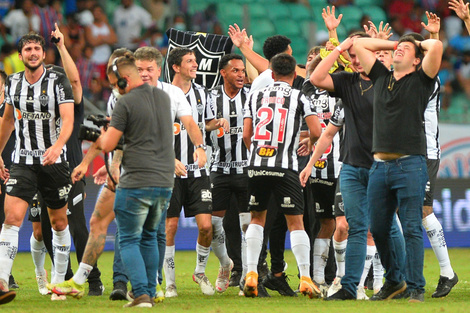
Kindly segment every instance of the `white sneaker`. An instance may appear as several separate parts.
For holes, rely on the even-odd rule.
[[[326,298],[328,297],[328,293],[330,286],[324,282],[325,283],[319,284],[318,284],[320,291],[320,297],[322,298]]]
[[[220,293],[221,293],[225,292],[229,285],[230,274],[234,264],[232,260],[230,258],[230,264],[226,267],[219,266],[219,270],[218,275],[215,283],[216,287],[216,290]]]
[[[66,296],[64,295],[58,295],[54,293],[52,293],[51,297],[51,301],[62,301],[66,300]]]
[[[362,286],[357,288],[357,300],[369,300],[369,298],[366,294],[364,287],[365,286]]]
[[[214,288],[205,274],[206,273],[194,273],[192,277],[193,277],[193,281],[197,283],[200,287],[203,294],[211,296],[214,295],[215,291]]]
[[[45,271],[43,275],[37,275],[36,278],[37,283],[39,292],[42,295],[46,295],[51,293],[51,292],[47,287],[48,282],[47,277],[47,271]]]
[[[336,277],[333,282],[329,289],[328,288],[327,297],[329,297],[333,295],[337,292],[342,288],[341,281],[341,277]]]
[[[165,297],[167,298],[176,297],[178,296],[176,286],[173,284],[166,287]]]

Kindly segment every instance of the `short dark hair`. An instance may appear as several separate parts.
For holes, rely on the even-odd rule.
[[[398,44],[402,43],[403,42],[409,42],[413,44],[415,48],[415,58],[419,58],[422,62],[424,55],[424,54],[419,47],[416,42],[415,36],[410,34],[411,35],[406,34],[408,35],[404,35],[399,39]]]
[[[349,38],[355,37],[364,38],[370,38],[371,36],[365,32],[363,31],[354,31],[356,32],[352,32],[348,37]]]
[[[22,36],[19,41],[18,44],[18,52],[21,54],[22,49],[26,44],[31,43],[36,43],[41,45],[43,51],[45,51],[45,41],[44,37],[43,37],[37,33],[32,31],[32,32]]]
[[[269,37],[265,40],[265,41],[263,45],[263,53],[267,60],[269,61],[276,55],[280,53],[284,53],[287,49],[290,44],[291,44],[291,40],[287,37],[282,35],[277,35]]]
[[[168,63],[168,67],[170,71],[171,75],[174,75],[175,73],[173,69],[173,65],[181,66],[182,60],[185,55],[190,54],[195,54],[193,50],[186,48],[182,48],[179,47],[172,49],[169,54],[167,62]]]
[[[141,47],[137,49],[134,53],[134,58],[135,56],[136,60],[155,61],[158,67],[162,67],[163,57],[160,51],[154,47],[146,46],[145,47]]]
[[[4,84],[5,84],[7,77],[7,75],[5,71],[4,70],[0,70],[1,83]]]
[[[219,71],[227,66],[227,65],[230,61],[234,59],[241,60],[243,61],[243,59],[241,55],[235,54],[231,53],[233,54],[227,54],[223,56],[219,62]]]
[[[271,61],[271,68],[273,72],[276,76],[290,76],[294,74],[295,73],[296,61],[292,56],[285,53],[281,53],[274,56]]]

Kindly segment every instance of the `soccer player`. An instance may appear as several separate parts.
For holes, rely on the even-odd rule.
[[[299,290],[302,294],[307,295],[311,298],[319,294],[319,289],[312,281],[310,277],[310,244],[308,236],[304,230],[302,217],[303,209],[303,198],[300,185],[297,177],[298,165],[296,152],[299,140],[302,116],[306,119],[312,141],[320,135],[321,127],[309,101],[301,92],[291,88],[295,75],[296,60],[287,54],[279,54],[272,58],[271,63],[275,83],[266,88],[251,94],[245,105],[243,140],[251,153],[248,174],[249,207],[252,214],[252,218],[246,234],[247,246],[247,263],[248,269],[244,289],[245,296],[250,297],[257,296],[258,279],[257,266],[263,240],[263,230],[266,218],[266,211],[269,198],[273,195],[277,204],[285,214],[289,231],[291,232],[292,249],[296,258],[301,277]]]
[[[46,70],[43,63],[45,56],[45,39],[33,32],[22,37],[18,44],[19,56],[25,66],[25,71],[11,75],[7,80],[6,97],[7,104],[0,131],[0,150],[2,151],[13,130],[16,129],[16,139],[15,156],[7,186],[5,202],[6,215],[0,238],[3,243],[0,247],[0,305],[14,300],[16,293],[8,290],[8,280],[18,246],[18,232],[24,218],[28,205],[39,189],[47,205],[53,231],[53,240],[55,272],[53,284],[64,281],[70,249],[71,241],[66,212],[68,196],[71,186],[70,175],[65,155],[65,144],[72,133],[73,125],[73,96],[70,83],[64,75]],[[0,175],[3,180],[7,178],[3,160],[0,163]]]
[[[371,230],[384,268],[386,281],[380,292],[373,296],[370,300],[384,300],[404,292],[407,286],[410,293],[410,302],[423,302],[425,281],[423,274],[424,253],[422,231],[422,209],[426,182],[428,178],[425,159],[426,151],[426,138],[422,129],[424,121],[424,112],[433,91],[442,56],[442,44],[439,40],[431,39],[416,42],[413,37],[403,36],[399,42],[394,42],[372,38],[360,38],[354,44],[357,54],[365,71],[375,84],[373,146],[374,162],[370,172],[370,183],[368,187],[368,200],[370,208]],[[406,274],[404,275],[397,265],[400,261],[395,253],[397,249],[390,242],[392,221],[397,207],[399,208],[406,248]],[[377,50],[390,50],[396,47],[393,62],[394,71],[390,71],[378,60],[374,61],[371,57]]]
[[[200,149],[205,152],[206,148],[204,144],[196,146],[190,143],[187,132],[178,119],[175,119],[175,146],[176,162],[175,173],[180,176],[175,178],[175,185],[167,214],[166,224],[167,244],[165,255],[164,268],[166,280],[166,290],[165,297],[172,297],[177,296],[175,277],[175,236],[182,207],[184,206],[185,217],[195,217],[199,232],[196,246],[197,256],[197,264],[192,278],[200,287],[202,292],[207,295],[213,295],[215,290],[205,274],[205,270],[209,254],[213,234],[211,218],[212,208],[212,197],[208,172],[206,168],[200,166],[194,158],[194,151]],[[195,77],[198,65],[193,51],[185,48],[175,48],[170,53],[168,60],[169,71],[174,75],[172,84],[180,88],[185,94],[187,99],[191,106],[193,118],[199,127],[204,139],[206,130],[211,131],[222,127],[225,131],[229,131],[228,121],[222,118],[215,118],[213,110],[211,96],[205,87],[192,82]],[[230,258],[218,258],[222,267],[231,267]]]
[[[248,209],[247,180],[248,151],[243,142],[243,107],[250,89],[244,86],[245,68],[242,57],[236,54],[228,54],[221,58],[219,65],[219,70],[224,83],[212,89],[211,94],[214,100],[215,116],[225,118],[229,123],[230,131],[226,132],[222,129],[210,133],[213,149],[212,153],[211,176],[213,209],[212,210],[212,221],[214,232],[211,247],[216,255],[226,255],[225,234],[222,227],[223,219],[227,210],[238,210],[242,237],[241,245],[242,269],[242,278],[246,273],[246,246],[245,233],[251,218]],[[221,267],[215,286],[218,292],[224,292],[229,285],[230,269]],[[232,196],[236,198],[236,208],[230,206]],[[240,236],[240,230],[235,235]]]

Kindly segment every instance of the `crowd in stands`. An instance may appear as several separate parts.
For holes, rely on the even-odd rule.
[[[0,0],[0,43],[1,47],[0,67],[9,74],[24,69],[17,56],[16,41],[23,34],[34,30],[48,39],[55,22],[59,22],[65,34],[66,44],[79,69],[85,96],[103,110],[110,91],[105,73],[105,64],[113,48],[124,47],[134,50],[142,46],[154,46],[165,55],[168,43],[165,30],[171,27],[181,30],[191,30],[221,34],[225,34],[229,25],[235,22],[242,24],[247,18],[238,21],[224,20],[227,5],[234,5],[246,7],[242,12],[251,14],[251,30],[261,25],[254,18],[255,13],[250,8],[264,3],[291,5],[302,6],[312,19],[306,28],[301,28],[302,35],[298,40],[292,37],[294,44],[300,41],[301,45],[293,51],[298,63],[302,63],[310,47],[328,40],[327,33],[317,21],[321,19],[321,9],[327,5],[335,5],[340,13],[344,13],[344,25],[349,25],[343,34],[338,34],[341,41],[349,33],[360,29],[372,19],[377,25],[377,16],[368,13],[367,6],[379,7],[393,30],[392,40],[397,40],[400,36],[409,32],[422,32],[421,22],[426,20],[425,11],[437,13],[441,20],[441,29],[439,37],[444,44],[444,58],[439,76],[442,84],[443,111],[448,109],[454,94],[466,95],[466,99],[470,99],[470,38],[463,23],[447,5],[447,1],[430,0],[288,0],[232,1],[205,0],[201,1],[181,0],[68,0],[64,1],[52,0]],[[56,48],[48,41],[47,53],[49,62],[58,64],[59,60]],[[272,19],[287,19],[266,10],[264,14]],[[265,38],[254,37],[255,41],[263,42]],[[298,23],[290,22],[292,27],[299,27]],[[353,20],[355,24],[351,25],[345,22]],[[279,32],[275,27],[270,31]]]

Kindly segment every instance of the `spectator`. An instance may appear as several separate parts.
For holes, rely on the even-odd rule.
[[[194,30],[208,33],[223,34],[223,32],[219,21],[217,17],[217,5],[213,3],[209,5],[205,10],[197,12],[193,15],[192,20],[192,26]]]
[[[97,65],[99,70],[100,76],[99,76],[102,81],[106,81],[106,70],[108,59],[112,53],[111,46],[117,42],[116,34],[111,26],[109,25],[107,17],[102,7],[98,5],[95,5],[92,10],[94,19],[93,23],[85,28],[85,41],[94,48],[93,53],[90,60]]]
[[[38,15],[33,12],[34,5],[32,0],[24,0],[22,1],[18,1],[17,8],[13,10],[8,13],[0,24],[0,28],[4,41],[8,41],[7,38],[7,28],[9,29],[9,33],[11,37],[11,43],[14,43],[25,34],[29,33],[30,31],[34,31],[38,32],[40,28],[40,19]]]
[[[94,20],[93,13],[92,15],[91,9],[96,5],[96,1],[92,0],[77,0],[76,4],[77,6],[77,15],[78,21],[83,27],[88,26],[92,24]]]
[[[456,77],[460,85],[460,86],[470,100],[470,50],[465,50],[463,54],[462,60],[458,66],[456,72]]]
[[[68,14],[66,17],[66,25],[62,26],[62,31],[64,35],[65,40],[65,44],[68,50],[73,46],[79,50],[82,50],[85,46],[85,34],[84,27],[79,24],[77,14]]]
[[[37,4],[34,7],[34,13],[39,16],[40,20],[41,20],[39,32],[40,35],[45,38],[46,48],[55,46],[49,40],[51,36],[51,32],[55,30],[54,23],[62,24],[63,18],[61,11],[57,11],[55,7],[49,5],[49,0],[38,0],[34,2]]]
[[[4,65],[4,69],[7,75],[9,75],[20,71],[24,71],[25,67],[24,68],[24,63],[19,59],[18,52],[15,46],[9,43],[5,43],[2,48],[2,51],[6,56],[3,61]]]
[[[453,85],[456,79],[454,71],[453,66],[448,57],[444,53],[443,57],[440,70],[438,75],[441,82],[441,88],[440,93],[442,101],[442,109],[446,110],[450,107],[451,100],[453,93]]]
[[[152,23],[152,18],[149,12],[140,6],[134,4],[134,0],[121,0],[121,4],[114,13],[114,25],[118,39],[118,46],[127,48],[131,50],[134,50],[138,48],[138,44],[142,39],[142,33],[144,29],[148,29]]]
[[[14,6],[15,2],[14,0],[0,0],[0,18],[4,19],[3,18],[10,10],[13,6]]]

